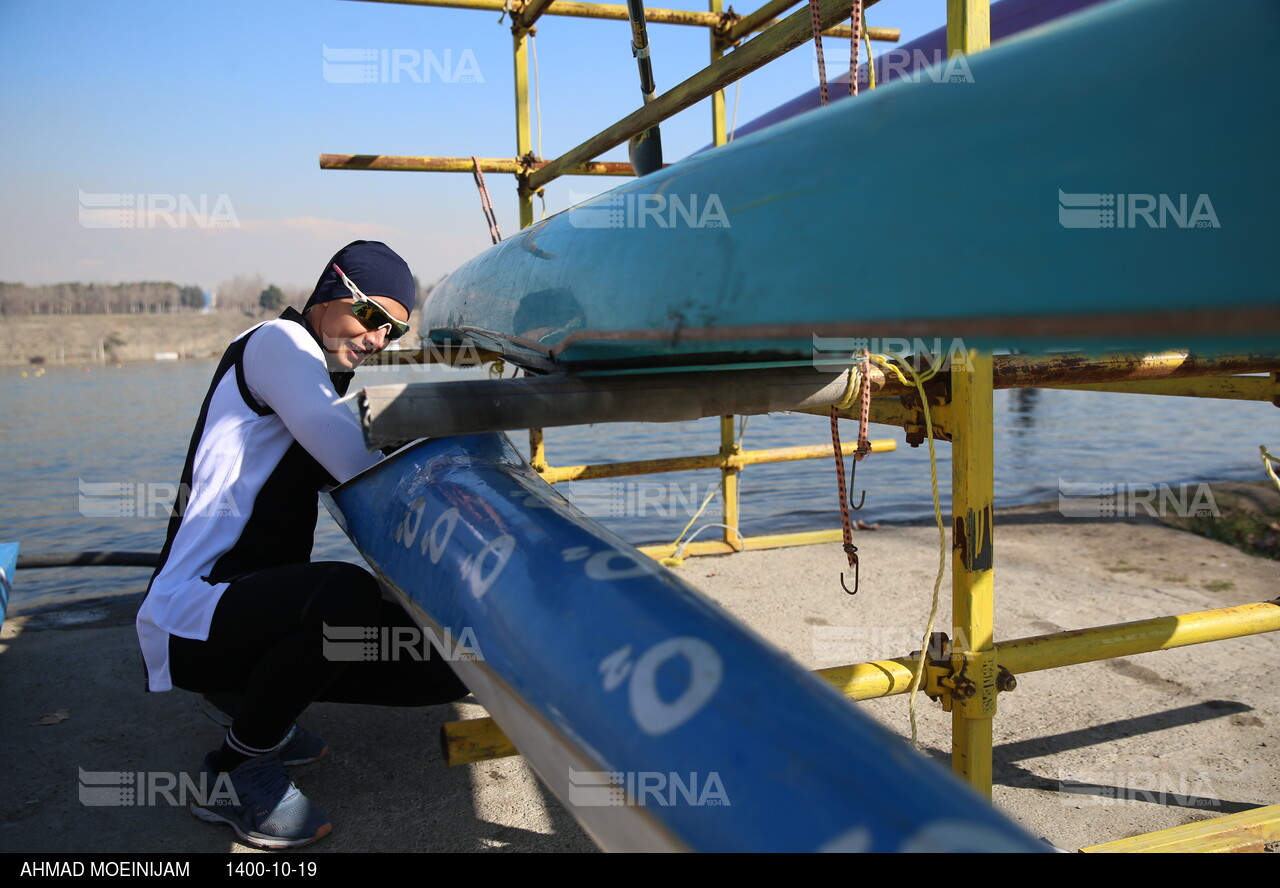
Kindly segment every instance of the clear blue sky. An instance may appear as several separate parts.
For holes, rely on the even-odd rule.
[[[514,103],[509,29],[496,13],[345,0],[0,0],[0,112],[7,127],[0,144],[2,225],[0,281],[26,282],[169,280],[211,288],[234,275],[259,273],[281,285],[311,285],[328,255],[355,237],[385,240],[401,253],[423,280],[435,280],[490,245],[471,176],[456,174],[320,171],[319,153],[514,156]],[[545,16],[537,38],[545,158],[555,157],[636,108],[641,100],[627,23]],[[151,227],[85,228],[85,210],[115,219],[96,196],[120,194],[207,201],[206,212],[239,223],[222,229],[202,226],[194,215],[178,228],[154,217]],[[815,85],[812,42],[743,81],[737,121],[743,123]],[[708,36],[702,28],[649,26],[659,93],[706,65]],[[889,0],[868,11],[870,25],[902,28],[903,43],[944,24],[943,0]],[[682,157],[710,142],[710,103],[704,101],[662,127],[667,159]],[[620,183],[614,178],[562,178],[547,189],[548,213]],[[512,177],[490,174],[487,178],[504,234],[518,229]],[[374,51],[373,82],[337,82],[361,67],[332,56],[326,77],[324,49]],[[405,66],[396,83],[379,63],[398,51]],[[826,56],[847,61],[848,43],[827,41]],[[699,0],[662,0],[665,8],[706,9]],[[441,66],[475,79],[440,77]],[[604,158],[626,160],[625,145]],[[741,13],[761,4],[748,0]]]

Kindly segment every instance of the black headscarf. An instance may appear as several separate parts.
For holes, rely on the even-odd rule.
[[[365,295],[385,297],[395,300],[412,313],[416,303],[416,284],[407,263],[384,243],[358,240],[344,247],[329,260],[303,310],[334,299],[348,298],[352,295],[334,269],[335,263]]]

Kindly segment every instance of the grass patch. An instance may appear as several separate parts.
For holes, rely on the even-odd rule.
[[[1235,584],[1231,581],[1212,581],[1204,583],[1204,588],[1209,591],[1227,591],[1234,588]]]
[[[1213,485],[1212,492],[1218,515],[1166,519],[1168,523],[1192,533],[1225,543],[1252,555],[1273,560],[1280,560],[1280,493],[1271,481],[1266,482]]]

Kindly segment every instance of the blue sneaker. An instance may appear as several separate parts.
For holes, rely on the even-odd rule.
[[[264,849],[283,849],[307,845],[327,835],[333,828],[328,816],[293,785],[278,754],[274,753],[250,759],[228,773],[218,774],[211,765],[212,752],[202,763],[208,781],[209,795],[204,804],[190,802],[190,809],[197,818],[208,822],[229,824],[244,843]],[[226,792],[229,779],[230,791]]]
[[[295,723],[285,737],[277,751],[284,765],[289,766],[305,765],[318,761],[327,754],[329,748],[322,738]]]
[[[329,747],[319,736],[295,723],[277,750],[284,765],[292,767],[316,762],[327,754]],[[238,694],[228,693],[205,694],[201,696],[199,705],[203,713],[218,725],[230,728],[240,707],[241,699]]]

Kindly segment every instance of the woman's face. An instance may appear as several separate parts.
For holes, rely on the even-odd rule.
[[[314,307],[309,316],[312,327],[320,341],[331,371],[352,371],[388,344],[389,329],[385,326],[371,330],[350,311],[354,299],[346,298],[327,302]],[[389,297],[371,296],[390,316],[407,323],[409,314],[403,305]]]

